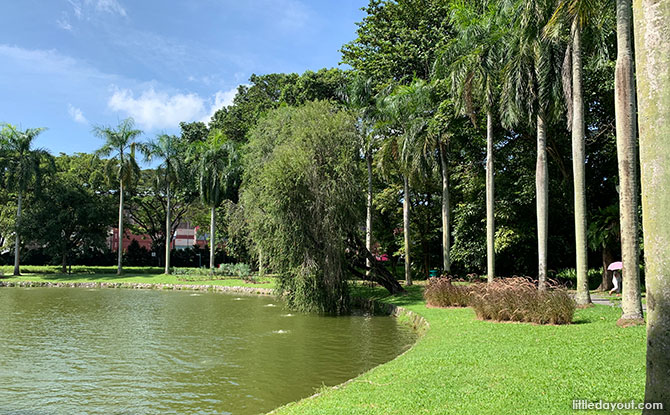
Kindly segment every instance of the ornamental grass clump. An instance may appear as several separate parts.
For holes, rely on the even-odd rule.
[[[429,306],[440,307],[465,307],[469,305],[472,290],[474,286],[470,285],[454,284],[452,279],[448,277],[434,277],[429,279],[426,287],[424,291],[424,297]]]
[[[575,309],[575,302],[565,289],[554,285],[543,291],[539,291],[533,281],[519,277],[505,279],[499,279],[487,284],[481,284],[472,294],[470,304],[473,308],[478,318],[485,320],[525,322],[540,324],[571,324]]]

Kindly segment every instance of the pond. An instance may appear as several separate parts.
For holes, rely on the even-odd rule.
[[[395,357],[415,343],[415,334],[392,317],[378,316],[333,317],[289,312],[275,298],[186,291],[64,288],[2,288],[0,292],[0,413],[21,415],[72,414],[253,414],[270,411],[278,406],[313,394],[323,385],[336,385]]]

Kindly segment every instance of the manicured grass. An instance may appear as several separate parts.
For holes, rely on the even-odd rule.
[[[116,274],[117,266],[91,266],[75,265],[71,267],[71,272],[74,274]],[[37,266],[31,265],[22,265],[20,268],[22,274],[62,274],[62,267],[54,265]],[[150,267],[128,266],[123,269],[130,274],[162,274],[165,268],[159,267]],[[14,267],[11,265],[0,266],[0,272],[6,276],[8,275],[12,275]]]
[[[527,324],[486,322],[477,320],[472,309],[428,309],[422,300],[420,287],[413,287],[405,297],[382,297],[381,292],[370,288],[363,289],[366,296],[375,296],[421,314],[430,323],[430,328],[411,350],[394,360],[376,368],[339,389],[324,389],[320,396],[290,404],[277,410],[279,414],[572,414],[572,399],[616,401],[643,400],[645,373],[645,327],[620,328],[615,325],[621,310],[612,307],[598,306],[576,311],[574,324],[562,326],[540,326]],[[579,411],[586,414],[595,412]]]
[[[274,280],[270,278],[266,278],[260,279],[258,284],[248,283],[240,279],[232,278],[227,278],[212,280],[205,278],[201,280],[194,280],[184,281],[173,275],[155,274],[134,274],[129,269],[128,273],[121,276],[113,274],[74,274],[70,275],[66,274],[24,274],[18,277],[6,277],[2,281],[23,281],[46,282],[70,282],[74,283],[91,282],[141,283],[156,284],[172,284],[205,285],[240,286],[246,287],[274,288]]]

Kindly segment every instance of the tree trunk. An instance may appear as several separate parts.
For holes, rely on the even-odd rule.
[[[599,291],[608,291],[613,288],[612,275],[612,271],[608,270],[609,265],[614,261],[614,257],[609,247],[605,246],[602,250],[602,264],[603,268],[602,275],[602,280],[600,285],[598,288]]]
[[[123,272],[122,266],[123,246],[123,219],[124,197],[124,192],[123,179],[120,182],[120,197],[119,202],[118,225],[118,242],[117,265],[117,275],[121,275]]]
[[[407,286],[412,285],[410,251],[410,223],[409,214],[410,204],[409,181],[407,176],[403,175],[404,190],[403,199],[403,226],[404,239],[405,261],[405,281]]]
[[[22,206],[22,194],[19,190],[18,195],[17,206],[16,226],[15,235],[15,242],[14,263],[14,267],[13,276],[20,276],[20,242],[19,227],[21,218]]]
[[[367,199],[366,210],[366,249],[371,252],[372,244],[372,224],[373,192],[372,156],[369,152],[366,155],[367,168],[368,180]],[[366,258],[366,266],[368,269],[367,273],[369,274],[369,269],[371,265],[370,260]]]
[[[62,273],[65,274],[67,273],[67,252],[63,252],[62,255]]]
[[[215,265],[215,239],[216,241],[215,234],[215,212],[216,208],[211,206],[210,229],[210,263],[209,267],[213,272]]]
[[[621,233],[621,247],[623,267],[622,274],[622,313],[621,321],[643,322],[643,313],[641,301],[639,269],[638,216],[637,183],[636,112],[633,65],[633,51],[631,35],[632,24],[631,19],[632,9],[630,0],[617,0],[617,59],[615,75],[615,97],[616,128],[619,180],[620,225]]]
[[[166,221],[165,244],[165,274],[168,275],[170,274],[170,256],[171,234],[171,218],[170,211],[171,207],[170,190],[168,185],[166,196],[167,201],[166,206]]]
[[[670,255],[670,191],[670,117],[670,57],[670,2],[655,0],[634,0],[634,19],[637,78],[637,96],[639,104],[640,152],[643,222],[646,270],[647,306],[647,345],[645,402],[661,402],[666,412],[670,406],[670,383],[667,378],[670,371],[670,286],[670,267],[668,261]],[[644,414],[658,413],[662,411],[644,410]]]
[[[487,150],[486,173],[486,192],[487,232],[487,278],[488,282],[493,282],[495,274],[495,229],[494,206],[494,169],[493,146],[493,113],[489,110],[487,114]]]
[[[582,85],[581,28],[576,18],[573,23],[572,56],[572,80],[573,102],[572,137],[573,173],[574,183],[574,211],[577,287],[575,299],[578,305],[586,305],[591,304],[588,279],[587,238],[585,163],[585,124]]]
[[[262,277],[265,275],[265,269],[263,259],[263,252],[260,248],[259,250],[258,255],[259,272],[259,276]]]
[[[439,151],[442,175],[442,242],[443,264],[443,271],[448,274],[451,272],[450,249],[450,214],[449,205],[450,201],[449,186],[449,173],[446,155],[446,150],[444,144],[440,142]]]
[[[537,149],[536,172],[536,204],[537,226],[538,252],[538,287],[540,291],[546,289],[547,269],[548,220],[548,175],[547,152],[547,129],[542,115],[537,115]]]

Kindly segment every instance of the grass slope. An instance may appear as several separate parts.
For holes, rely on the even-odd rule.
[[[565,326],[538,326],[526,324],[484,322],[477,320],[472,309],[430,309],[425,307],[419,287],[414,287],[407,296],[382,299],[421,314],[430,323],[430,329],[408,353],[363,375],[341,388],[324,390],[320,396],[290,404],[277,410],[278,414],[572,414],[572,399],[580,399],[612,401],[643,400],[645,374],[644,327],[620,328],[615,324],[620,315],[620,309],[602,306],[577,311],[574,324]],[[378,291],[366,289],[365,295],[375,295]]]
[[[260,280],[258,284],[248,283],[240,279],[232,278],[226,278],[213,280],[204,278],[201,280],[191,280],[185,281],[173,275],[155,274],[134,274],[129,269],[128,273],[121,276],[114,274],[74,274],[70,275],[66,274],[26,274],[16,277],[5,275],[4,281],[61,282],[61,283],[70,282],[74,283],[91,282],[99,283],[106,282],[131,283],[164,284],[210,285],[233,286],[263,288],[274,288],[273,280],[266,278]]]

